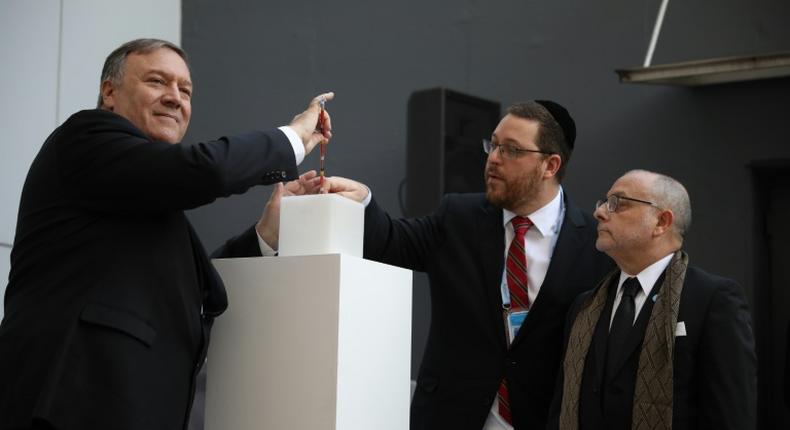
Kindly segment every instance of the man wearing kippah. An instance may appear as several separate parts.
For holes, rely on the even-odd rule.
[[[364,184],[340,177],[327,178],[323,191],[339,193],[366,205],[365,216],[364,258],[428,273],[431,287],[432,319],[428,341],[411,407],[411,430],[544,429],[561,357],[563,321],[573,297],[595,284],[613,265],[607,257],[594,249],[596,220],[576,207],[560,185],[575,141],[575,123],[563,107],[551,101],[531,101],[511,106],[483,148],[488,154],[485,172],[486,194],[447,194],[434,214],[412,219],[392,219],[378,204]]]

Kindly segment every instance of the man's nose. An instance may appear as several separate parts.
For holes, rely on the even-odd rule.
[[[488,155],[487,161],[490,163],[499,164],[503,163],[502,162],[501,153],[502,151],[497,147],[492,147]]]
[[[182,103],[180,90],[176,84],[168,86],[162,99],[163,104],[169,107],[175,108],[179,108]]]
[[[608,203],[604,202],[603,203],[597,206],[594,212],[594,217],[600,221],[603,221],[608,219],[609,213],[607,208],[607,204]]]

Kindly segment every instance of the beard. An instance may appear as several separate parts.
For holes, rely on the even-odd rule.
[[[501,176],[497,176],[502,180],[490,184],[488,169],[485,173],[486,193],[487,200],[493,205],[499,208],[514,211],[525,203],[535,199],[538,195],[540,191],[540,180],[542,173],[539,169],[535,168],[511,179],[506,179]]]

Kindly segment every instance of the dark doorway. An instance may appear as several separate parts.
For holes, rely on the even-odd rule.
[[[790,428],[790,356],[787,351],[790,340],[790,160],[773,160],[753,163],[757,201],[756,223],[755,274],[754,296],[755,302],[754,318],[758,355],[758,428]]]

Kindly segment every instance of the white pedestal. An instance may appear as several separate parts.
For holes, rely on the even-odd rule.
[[[328,255],[213,260],[228,289],[229,309],[215,321],[208,353],[205,430],[370,430],[407,430],[409,421],[411,333],[411,271],[341,254]]]

